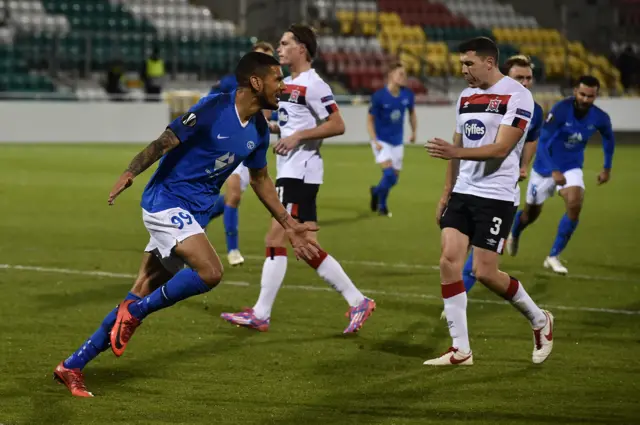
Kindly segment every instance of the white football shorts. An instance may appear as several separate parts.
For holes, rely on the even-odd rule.
[[[240,177],[241,191],[243,192],[246,190],[250,183],[250,176],[248,167],[246,167],[242,162],[232,173],[232,175],[237,175]]]
[[[395,146],[388,143],[381,141],[377,141],[383,148],[377,151],[375,143],[371,142],[371,144],[376,164],[382,163],[386,161],[391,161],[393,168],[398,171],[402,169],[404,153],[404,145],[402,144]]]
[[[197,234],[204,233],[203,229],[195,219],[192,214],[182,208],[176,207],[154,213],[142,209],[143,222],[150,235],[150,240],[144,251],[155,254],[167,270],[175,274],[184,267],[185,262],[172,251],[177,243],[181,242],[189,237]]]
[[[551,176],[547,177],[542,176],[532,169],[527,189],[526,202],[531,205],[541,205],[549,198],[553,196],[555,192],[565,188],[577,186],[585,189],[583,174],[583,169],[576,168],[567,171],[563,173],[566,180],[566,184],[562,186],[557,186]]]

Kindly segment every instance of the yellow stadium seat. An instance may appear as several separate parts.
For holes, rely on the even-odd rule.
[[[542,55],[543,50],[543,46],[538,44],[525,44],[520,46],[520,51],[522,54],[529,55],[533,55],[538,56]]]
[[[401,19],[399,15],[395,13],[391,12],[380,12],[379,16],[380,21],[383,26],[391,25],[389,26],[401,26]]]

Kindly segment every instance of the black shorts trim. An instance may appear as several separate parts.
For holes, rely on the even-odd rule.
[[[450,198],[440,220],[440,228],[454,228],[468,236],[471,245],[499,253],[503,251],[506,240],[510,231],[516,209],[513,202],[480,197],[466,194],[453,193]]]
[[[281,202],[292,216],[301,222],[317,222],[317,211],[316,200],[320,185],[305,183],[302,179],[286,178],[281,178],[276,180],[276,189]]]

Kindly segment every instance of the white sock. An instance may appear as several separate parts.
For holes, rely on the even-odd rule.
[[[466,310],[467,308],[467,295],[462,281],[451,284],[442,285],[442,292],[444,304],[444,309],[448,324],[450,335],[452,339],[452,346],[464,353],[471,353],[468,331]]]
[[[546,323],[546,317],[542,310],[537,306],[526,291],[522,284],[516,278],[511,278],[511,282],[506,297],[514,307],[522,313],[530,322],[533,328],[542,328]],[[515,292],[515,293],[509,300],[509,296]]]
[[[327,255],[316,269],[318,275],[333,287],[336,291],[340,292],[351,307],[354,307],[358,305],[364,300],[364,296],[356,287],[337,261],[330,255]]]
[[[285,277],[287,266],[287,259],[286,255],[277,255],[275,256],[266,258],[263,266],[261,278],[261,288],[259,297],[253,309],[256,317],[261,320],[265,320],[271,316],[271,311],[276,297]]]

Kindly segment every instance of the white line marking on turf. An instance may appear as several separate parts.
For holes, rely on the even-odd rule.
[[[101,271],[80,270],[70,269],[20,265],[0,264],[0,269],[41,272],[44,273],[54,273],[89,276],[121,278],[134,279],[137,275],[128,273],[117,273]],[[586,307],[576,306],[577,307],[568,306],[540,304],[541,307],[558,310],[573,311],[582,311],[600,313],[606,313],[628,315],[640,315],[640,310],[630,310]],[[371,289],[363,289],[362,291],[367,294],[399,297],[406,298],[417,298],[441,301],[441,297],[427,294],[395,292]],[[286,285],[284,288],[308,291],[334,292],[333,288],[307,285]],[[469,302],[483,304],[510,305],[505,301],[480,299],[469,298]],[[252,284],[242,281],[223,281],[222,283],[226,285],[246,287]]]
[[[439,266],[431,266],[419,264],[395,263],[389,263],[377,261],[351,260],[346,260],[342,259],[338,261],[343,264],[349,264],[374,267],[394,268],[420,270],[428,270],[439,271]],[[573,278],[581,280],[604,281],[612,281],[623,282],[640,283],[638,280],[630,279],[622,277],[604,276],[595,276],[576,274],[572,273],[564,278]],[[558,277],[559,275],[549,272],[544,271],[529,273],[519,270],[514,270],[510,269],[509,272],[513,274],[533,274],[552,277]],[[264,261],[264,257],[249,255],[245,255],[244,258],[249,260]]]

